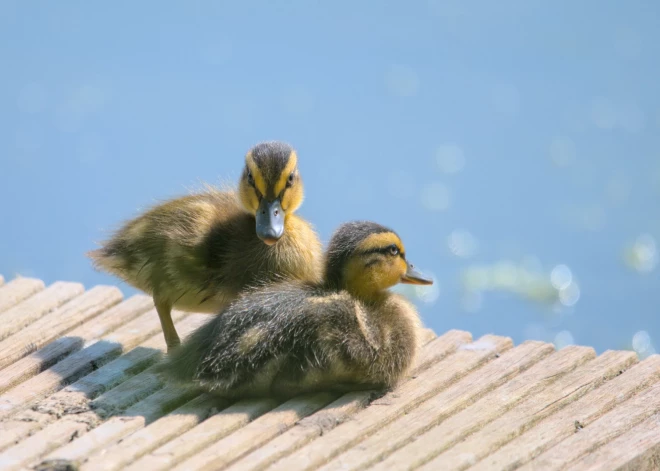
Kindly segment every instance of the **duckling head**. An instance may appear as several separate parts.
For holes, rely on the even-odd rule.
[[[345,289],[357,297],[368,300],[376,298],[386,289],[398,283],[429,285],[434,282],[418,272],[406,258],[405,248],[400,238],[393,230],[372,222],[359,221],[344,224],[335,232],[330,241],[326,256],[325,279],[328,287],[336,289]]]
[[[239,185],[239,194],[241,202],[245,209],[256,216],[256,234],[266,245],[274,245],[284,233],[286,217],[296,211],[303,201],[303,187],[297,166],[297,155],[294,149],[287,144],[280,142],[267,142],[258,144],[248,151],[245,158],[245,165]]]

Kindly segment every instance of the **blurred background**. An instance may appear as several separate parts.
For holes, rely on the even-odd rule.
[[[28,2],[0,0],[0,226],[0,271],[8,280],[17,274],[44,279],[80,281],[86,285],[119,283],[116,279],[94,271],[84,254],[119,224],[155,202],[196,189],[203,182],[237,181],[247,149],[261,140],[286,140],[297,148],[307,198],[299,213],[313,222],[325,242],[342,221],[366,218],[393,227],[403,238],[410,259],[435,277],[436,285],[418,289],[397,288],[414,299],[427,325],[439,332],[452,328],[511,336],[517,342],[536,338],[563,346],[574,343],[593,345],[598,350],[633,347],[643,358],[660,348],[660,277],[657,265],[660,221],[660,3],[652,1],[439,0],[398,2],[310,1],[70,2]],[[126,296],[137,292],[122,283]]]

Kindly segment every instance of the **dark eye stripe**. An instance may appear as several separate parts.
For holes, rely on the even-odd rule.
[[[390,251],[392,246],[386,246],[388,247],[383,247],[375,248],[359,252],[363,255],[376,254],[374,253],[385,255],[392,255]],[[399,251],[397,255],[404,259],[405,261],[405,255],[403,252]]]

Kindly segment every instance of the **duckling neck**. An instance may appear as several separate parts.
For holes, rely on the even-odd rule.
[[[377,290],[369,289],[365,287],[361,287],[353,285],[346,286],[342,287],[354,297],[368,304],[378,304],[384,302],[388,296],[388,292],[385,290]]]

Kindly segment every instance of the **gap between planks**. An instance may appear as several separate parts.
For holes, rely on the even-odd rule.
[[[349,421],[317,438],[271,466],[273,470],[315,469],[366,438],[402,415],[410,411],[442,390],[454,384],[473,370],[492,360],[512,347],[512,340],[508,338],[486,335],[473,343],[459,347],[457,351],[429,368],[421,374],[380,399],[376,400],[366,409]]]
[[[363,441],[358,448],[353,448],[320,469],[327,471],[341,469],[363,469],[391,455],[395,462],[388,466],[380,466],[384,469],[405,469],[415,463],[430,450],[448,447],[466,434],[466,430],[473,430],[511,409],[528,396],[538,393],[554,381],[595,356],[593,349],[585,347],[569,347],[556,352],[552,344],[537,342],[525,342],[492,361],[443,392],[432,398],[410,413],[398,419]],[[422,447],[417,437],[432,429],[432,438],[425,440]]]
[[[587,427],[598,418],[635,394],[660,380],[660,355],[654,355],[635,365],[620,375],[592,390],[584,396],[535,424],[525,432],[479,462],[471,469],[475,470],[510,469],[520,467],[569,436],[573,435],[582,427]],[[541,435],[537,430],[544,430]]]

